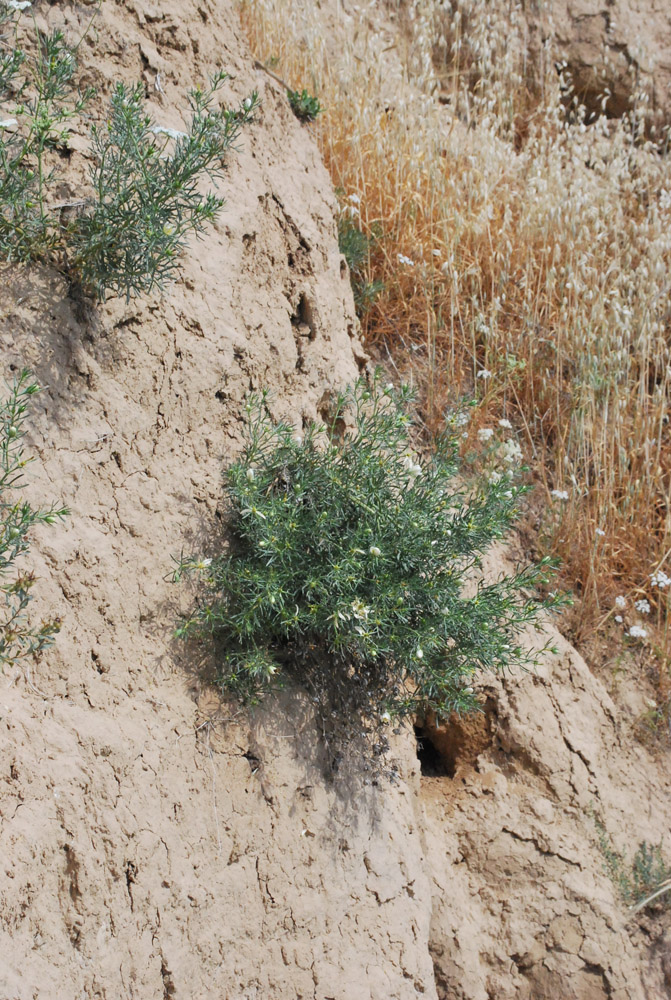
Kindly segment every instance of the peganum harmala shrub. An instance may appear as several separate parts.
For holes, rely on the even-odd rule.
[[[47,510],[37,510],[15,493],[23,483],[23,470],[31,459],[26,457],[22,446],[23,426],[30,399],[40,389],[31,379],[30,373],[24,369],[10,386],[7,399],[0,403],[0,596],[0,667],[13,663],[23,657],[38,653],[51,643],[60,626],[59,619],[44,620],[38,625],[30,624],[25,611],[32,598],[31,590],[36,579],[31,572],[16,568],[16,561],[29,551],[29,532],[32,526],[39,523],[51,524],[69,514],[67,508],[53,506]]]
[[[154,124],[145,109],[142,86],[116,85],[106,123],[92,128],[92,197],[81,197],[65,203],[52,201],[59,154],[67,150],[69,121],[80,116],[95,93],[90,89],[80,93],[75,83],[77,46],[68,46],[62,31],[41,32],[35,23],[27,53],[21,46],[17,11],[0,7],[0,105],[12,109],[11,116],[0,120],[0,256],[9,261],[48,263],[64,273],[74,293],[102,300],[110,294],[129,297],[163,287],[180,269],[180,256],[190,235],[199,235],[224,204],[220,196],[200,192],[203,179],[218,180],[226,169],[226,157],[259,104],[255,92],[233,110],[215,105],[216,94],[227,77],[223,70],[215,74],[207,90],[195,88],[188,93],[189,119],[185,132]]]
[[[652,903],[667,908],[671,907],[671,865],[667,864],[662,854],[661,845],[652,845],[644,841],[640,843],[632,860],[628,862],[625,855],[616,851],[602,822],[595,820],[600,848],[603,854],[605,870],[617,888],[623,901],[636,913]]]
[[[358,317],[362,318],[373,305],[378,297],[384,290],[384,283],[378,279],[369,280],[368,276],[371,252],[380,235],[367,236],[350,217],[343,213],[338,223],[338,236],[339,250],[345,257],[349,268],[355,306]]]
[[[305,88],[301,91],[288,89],[287,94],[288,101],[295,116],[302,122],[313,122],[323,110],[317,97],[310,94]]]
[[[48,190],[58,179],[54,166],[59,150],[66,149],[68,123],[82,113],[94,91],[78,92],[74,79],[76,70],[76,49],[66,44],[62,31],[41,32],[35,25],[32,56],[28,56],[19,42],[18,11],[0,7],[0,105],[12,112],[0,120],[0,256],[11,262],[56,262],[62,259],[65,233],[60,224],[60,215],[48,207]]]
[[[200,184],[205,175],[214,181],[224,175],[227,155],[258,106],[257,93],[250,95],[236,111],[213,106],[214,96],[228,75],[222,71],[215,75],[208,90],[194,89],[188,93],[190,120],[187,133],[155,125],[145,109],[143,84],[129,87],[119,83],[112,96],[110,119],[104,126],[92,128],[94,165],[91,178],[95,194],[92,204],[78,219],[69,236],[70,268],[86,292],[102,300],[108,292],[129,297],[163,287],[180,268],[179,257],[190,234],[200,234],[222,208],[225,199],[212,193],[201,195]]]
[[[253,702],[290,676],[307,690],[317,711],[332,768],[344,755],[364,754],[367,766],[387,751],[386,725],[430,708],[441,716],[472,711],[479,706],[470,681],[479,670],[498,670],[535,661],[519,636],[528,623],[538,624],[541,611],[561,604],[561,597],[533,598],[530,591],[546,578],[549,561],[486,584],[479,573],[480,555],[496,540],[502,538],[520,513],[520,500],[526,489],[506,477],[473,490],[457,482],[457,444],[449,435],[438,439],[430,457],[421,460],[410,447],[412,391],[383,384],[379,370],[369,385],[363,378],[337,396],[327,427],[312,424],[301,439],[287,423],[274,423],[267,414],[265,393],[248,402],[247,444],[241,456],[226,472],[231,538],[228,553],[213,560],[182,560],[180,570],[201,569],[207,588],[201,605],[179,628],[178,635],[214,636],[223,689]]]

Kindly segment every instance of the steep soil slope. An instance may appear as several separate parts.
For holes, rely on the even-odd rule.
[[[66,525],[39,532],[30,561],[41,577],[35,610],[63,615],[63,632],[37,666],[0,675],[0,998],[6,1000],[66,998],[221,1000],[400,1000],[455,997],[662,998],[670,985],[657,922],[626,929],[611,883],[602,872],[590,807],[603,818],[618,847],[663,837],[671,819],[666,772],[622,737],[617,708],[568,646],[537,675],[483,683],[488,710],[480,727],[436,735],[445,774],[421,776],[411,734],[397,740],[404,778],[398,785],[324,784],[315,729],[305,700],[294,692],[250,718],[216,700],[197,652],[170,639],[175,617],[191,597],[170,583],[172,554],[216,551],[222,462],[239,446],[243,397],[250,387],[271,387],[276,411],[297,422],[317,414],[329,389],[353,378],[362,362],[347,273],[338,254],[331,185],[308,132],[295,121],[277,84],[254,68],[229,2],[138,3],[105,3],[82,62],[88,81],[107,91],[114,78],[144,78],[158,121],[178,128],[183,90],[222,64],[232,74],[226,95],[238,99],[257,87],[263,108],[231,160],[221,221],[187,254],[184,279],[162,298],[104,306],[92,321],[81,322],[58,277],[39,270],[4,269],[0,298],[0,351],[5,365],[30,365],[47,390],[37,399],[31,425],[34,452],[30,496],[42,501],[61,497],[73,510]],[[54,23],[84,24],[87,7],[42,5]],[[73,185],[85,172],[82,137],[73,136],[70,175]]]
[[[577,95],[592,110],[599,112],[606,87],[608,91],[607,112],[619,116],[638,100],[642,92],[648,95],[650,109],[657,113],[658,124],[668,125],[671,115],[671,10],[663,0],[606,0],[602,3],[591,0],[555,0],[530,11],[529,27],[538,45],[551,33],[568,64]]]

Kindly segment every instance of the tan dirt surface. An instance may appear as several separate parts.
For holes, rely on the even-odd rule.
[[[591,110],[599,111],[606,86],[609,92],[606,108],[608,113],[617,116],[640,102],[639,94],[646,93],[651,110],[658,113],[658,125],[671,123],[671,8],[665,0],[552,0],[529,10],[530,31],[537,44],[549,36],[556,40],[557,49],[566,61],[578,96]]]
[[[55,274],[7,267],[0,288],[0,348],[4,367],[30,365],[46,389],[35,401],[29,439],[35,454],[28,494],[35,503],[61,499],[73,509],[66,524],[37,532],[29,564],[41,576],[33,612],[63,616],[63,632],[39,664],[0,675],[0,1000],[376,1000],[521,998],[531,1000],[656,1000],[671,995],[668,920],[652,915],[630,923],[603,868],[592,811],[602,819],[618,850],[668,838],[671,817],[667,767],[631,741],[625,716],[568,643],[535,674],[481,682],[487,709],[480,722],[434,735],[447,774],[421,775],[411,732],[395,741],[402,781],[368,786],[355,777],[329,786],[322,777],[317,732],[304,698],[290,691],[251,718],[216,699],[197,649],[172,640],[175,619],[193,595],[171,583],[172,557],[183,551],[216,554],[222,508],[221,469],[240,443],[243,401],[250,388],[269,387],[275,413],[300,423],[318,414],[330,389],[352,379],[363,364],[347,273],[337,249],[334,193],[309,131],[294,119],[277,84],[254,66],[229,2],[138,3],[106,3],[81,59],[86,78],[107,93],[113,80],[144,78],[157,121],[179,128],[182,93],[221,65],[231,72],[225,98],[237,101],[258,87],[263,103],[257,121],[245,132],[222,189],[228,202],[218,224],[186,254],[184,278],[160,298],[106,305],[84,322]],[[89,5],[39,7],[73,33],[91,12]],[[74,135],[68,176],[75,191],[86,171],[82,136]]]

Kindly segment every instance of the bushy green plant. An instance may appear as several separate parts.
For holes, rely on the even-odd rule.
[[[91,174],[96,197],[90,209],[78,219],[71,237],[72,268],[85,289],[102,299],[108,291],[128,297],[163,286],[179,268],[178,258],[190,233],[201,233],[222,207],[225,199],[212,193],[202,196],[198,186],[205,174],[213,180],[225,174],[225,158],[258,105],[256,93],[244,101],[237,111],[213,107],[214,95],[228,75],[220,71],[206,91],[196,89],[189,92],[190,124],[186,133],[154,125],[145,110],[142,83],[130,88],[118,83],[112,98],[110,120],[105,127],[92,129],[95,165]]]
[[[0,123],[0,255],[11,261],[38,261],[56,266],[69,280],[73,291],[103,300],[108,294],[130,297],[162,286],[180,270],[179,257],[190,234],[200,234],[224,204],[221,197],[200,192],[200,183],[205,176],[214,182],[224,174],[226,157],[259,104],[255,92],[234,111],[214,106],[215,96],[227,75],[218,71],[207,90],[193,89],[188,96],[190,119],[185,132],[155,125],[145,110],[142,85],[116,85],[107,123],[92,128],[92,197],[74,200],[79,211],[68,217],[49,205],[48,195],[56,179],[53,153],[67,144],[67,123],[81,113],[94,93],[76,91],[76,49],[67,44],[61,31],[45,33],[36,28],[29,56],[19,47],[16,24],[13,36],[5,33],[0,40],[0,102],[13,105],[15,116]]]
[[[631,862],[613,848],[605,828],[601,822],[596,821],[600,847],[604,858],[604,864],[606,871],[616,886],[623,901],[632,909],[640,909],[654,901],[667,908],[671,906],[671,891],[660,892],[666,887],[671,890],[671,866],[664,861],[660,845],[650,845],[645,841],[641,842]]]
[[[305,88],[301,92],[288,89],[287,96],[294,115],[301,121],[306,122],[313,122],[323,110],[317,97],[310,94]]]
[[[4,26],[8,33],[0,37],[0,104],[13,106],[14,117],[4,118],[0,128],[0,254],[9,261],[53,261],[62,258],[64,235],[57,215],[47,207],[47,190],[56,179],[53,163],[49,156],[67,141],[66,124],[79,115],[92,95],[92,90],[78,94],[74,81],[76,66],[76,51],[67,45],[61,30],[43,33],[35,27],[34,54],[29,58],[19,45],[14,20],[8,20]]]
[[[410,444],[412,391],[384,385],[379,370],[369,385],[364,379],[337,396],[327,426],[310,425],[302,438],[286,423],[274,424],[267,414],[265,393],[248,401],[247,447],[226,473],[232,539],[228,553],[211,561],[183,560],[179,570],[201,567],[208,587],[203,602],[179,630],[179,635],[214,635],[223,688],[253,702],[289,675],[307,690],[317,709],[332,765],[346,752],[362,751],[369,760],[387,751],[386,725],[430,707],[441,716],[471,711],[479,706],[470,681],[478,671],[531,663],[535,657],[519,639],[527,623],[538,623],[540,610],[559,605],[560,597],[534,598],[529,591],[546,578],[549,561],[487,584],[479,576],[480,555],[516,520],[525,488],[506,477],[473,490],[457,484],[457,444],[450,436],[440,438],[426,461],[414,454]]]
[[[378,279],[368,280],[367,275],[370,251],[376,241],[375,237],[368,237],[348,215],[342,215],[339,221],[338,228],[339,251],[345,256],[349,268],[355,306],[360,317],[367,312],[384,289],[384,283]]]
[[[67,508],[53,506],[47,510],[37,510],[15,493],[23,484],[23,470],[30,460],[26,458],[22,444],[23,426],[30,399],[40,389],[31,379],[29,371],[23,371],[10,386],[7,399],[0,403],[0,592],[4,600],[0,618],[0,665],[10,664],[25,656],[38,653],[51,643],[60,626],[59,619],[43,620],[39,626],[30,623],[25,612],[32,598],[31,590],[36,579],[31,572],[16,568],[16,561],[29,551],[29,532],[32,526],[39,523],[52,523],[68,514]]]

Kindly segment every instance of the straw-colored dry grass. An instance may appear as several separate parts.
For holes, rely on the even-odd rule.
[[[535,477],[544,485],[550,506],[545,526],[552,547],[564,560],[568,581],[581,597],[579,627],[587,629],[615,614],[614,597],[625,594],[622,630],[638,623],[665,650],[667,589],[650,585],[654,570],[671,571],[669,388],[670,384],[671,160],[642,135],[640,108],[624,121],[601,118],[590,124],[557,71],[549,47],[532,57],[520,13],[492,0],[417,0],[395,12],[395,35],[380,23],[377,3],[360,8],[355,20],[325,0],[244,0],[243,20],[258,59],[273,66],[291,86],[316,90],[325,112],[313,126],[345,210],[365,233],[380,236],[371,244],[364,276],[384,282],[384,290],[361,319],[368,343],[387,346],[399,367],[406,356],[423,375],[428,419],[438,425],[448,402],[462,393],[480,398],[470,434],[504,416],[513,423]],[[632,603],[645,596],[651,604],[649,615],[634,610]],[[566,491],[568,500],[552,497],[551,490]]]

